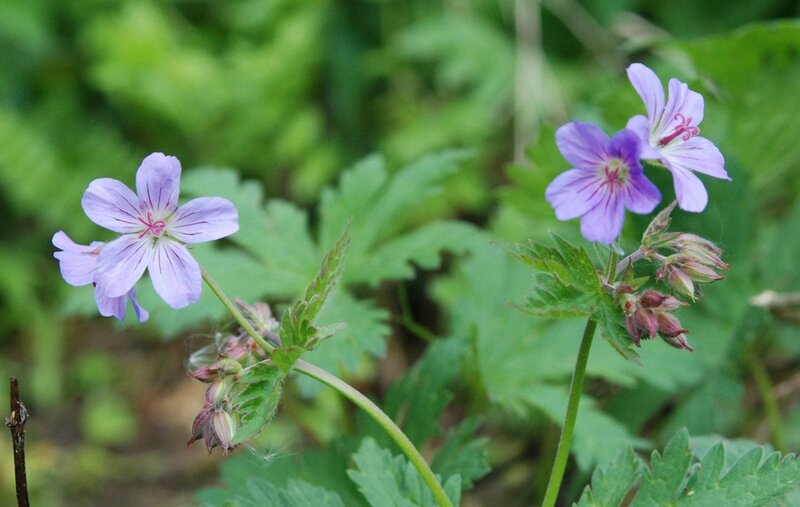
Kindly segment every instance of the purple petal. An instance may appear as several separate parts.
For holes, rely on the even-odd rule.
[[[718,178],[731,180],[724,167],[724,158],[720,151],[712,142],[705,138],[701,137],[693,137],[687,141],[671,145],[665,148],[662,153],[663,158],[668,161],[671,167],[678,167],[703,173]]]
[[[608,151],[610,156],[614,157],[618,157],[633,171],[641,171],[641,167],[639,163],[641,142],[635,131],[624,129],[614,135],[609,143]]]
[[[640,63],[635,63],[628,67],[627,72],[630,82],[644,102],[651,125],[659,119],[664,108],[664,92],[663,87],[658,77],[651,69]]]
[[[192,200],[180,207],[169,223],[168,230],[170,235],[185,243],[196,243],[215,240],[235,233],[238,229],[238,213],[234,205],[226,199],[218,197],[200,197]]]
[[[112,231],[120,233],[128,233],[139,232],[145,228],[138,218],[142,215],[139,205],[139,201],[135,194],[120,181],[109,178],[102,178],[92,181],[83,195],[81,203],[84,211],[93,222]]]
[[[624,208],[622,200],[617,194],[612,194],[606,199],[587,213],[581,217],[581,230],[582,234],[587,240],[598,242],[605,244],[611,244],[619,235],[621,231],[624,218]]]
[[[74,243],[63,231],[58,231],[53,237],[52,244],[63,251],[54,252],[54,257],[59,260],[59,265],[62,276],[67,283],[74,286],[80,286],[87,285],[93,282],[96,268],[99,249],[102,243],[87,246]]]
[[[111,297],[120,297],[126,295],[134,286],[136,282],[140,279],[153,255],[153,240],[148,236],[141,238],[132,234],[122,236],[106,245],[99,255],[97,271],[95,278],[95,282],[102,287],[106,296]]]
[[[569,220],[583,215],[597,205],[605,195],[602,189],[603,181],[596,172],[572,169],[561,174],[553,180],[546,190],[545,196],[548,202],[552,205],[559,220]]]
[[[560,151],[566,160],[578,169],[594,169],[605,162],[608,156],[606,149],[609,139],[607,135],[598,127],[594,125],[575,121],[564,125],[556,131],[556,142]]]
[[[162,218],[174,212],[177,208],[181,171],[180,163],[176,157],[165,155],[161,153],[153,153],[145,158],[137,171],[136,180],[136,187],[141,208],[152,212],[155,217]]]
[[[704,210],[707,204],[708,198],[707,192],[701,180],[690,171],[682,168],[673,166],[669,168],[673,175],[675,191],[679,206],[682,210],[693,212],[700,212]]]
[[[149,313],[145,308],[141,307],[137,299],[136,294],[135,288],[133,288],[127,295],[130,300],[132,306],[134,310],[136,316],[139,323],[145,323],[149,318]]]
[[[686,84],[672,77],[669,82],[669,97],[664,111],[663,120],[663,127],[666,128],[676,121],[675,115],[681,114],[687,119],[691,118],[691,124],[696,126],[702,121],[704,114],[704,100],[701,94],[690,90]],[[666,129],[671,131],[671,128]]]
[[[626,129],[635,132],[640,141],[640,157],[643,159],[660,159],[661,155],[650,145],[650,126],[649,121],[644,115],[636,115],[629,120],[626,126]]]
[[[661,194],[657,187],[647,178],[641,172],[637,174],[631,174],[631,179],[625,187],[625,192],[622,197],[625,207],[634,213],[645,214],[650,214],[661,200]]]
[[[166,239],[156,242],[156,249],[149,265],[149,272],[155,291],[173,308],[178,309],[198,301],[201,293],[201,274],[199,266],[184,246]]]
[[[119,321],[124,321],[128,297],[127,296],[115,297],[109,297],[104,294],[101,288],[98,285],[95,289],[95,300],[100,314],[105,317],[115,316]]]

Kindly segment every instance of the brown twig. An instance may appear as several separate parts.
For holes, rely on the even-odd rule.
[[[15,470],[16,490],[19,507],[29,507],[25,461],[24,447],[25,431],[24,427],[29,415],[26,408],[20,399],[19,395],[18,382],[16,377],[10,377],[10,408],[11,412],[10,416],[5,419],[6,426],[10,428],[12,436],[13,450]]]

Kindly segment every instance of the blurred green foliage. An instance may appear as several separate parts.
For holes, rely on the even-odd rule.
[[[353,242],[341,282],[318,318],[320,324],[346,321],[349,327],[314,351],[309,360],[356,379],[398,417],[416,441],[436,443],[437,473],[460,476],[471,502],[529,505],[544,488],[529,478],[549,467],[582,322],[536,319],[511,308],[530,294],[532,273],[495,244],[547,238],[550,231],[579,241],[576,223],[559,223],[543,198],[545,186],[567,166],[554,146],[554,128],[572,118],[596,122],[611,132],[644,108],[623,74],[629,61],[645,61],[663,78],[676,75],[707,98],[702,134],[718,143],[734,182],[707,181],[710,205],[702,215],[677,215],[674,227],[707,236],[724,247],[732,267],[727,280],[708,289],[703,304],[681,316],[698,351],[691,354],[646,342],[639,365],[624,361],[600,339],[593,349],[564,501],[577,501],[593,467],[616,457],[622,445],[660,449],[681,426],[699,435],[771,439],[778,450],[800,450],[800,397],[796,388],[800,349],[797,308],[754,308],[748,299],[766,290],[800,292],[800,200],[800,121],[800,26],[794,1],[517,0],[263,0],[155,2],[12,0],[0,3],[0,214],[0,373],[19,375],[31,413],[29,478],[37,505],[189,503],[192,489],[213,482],[216,462],[201,458],[164,462],[174,440],[180,449],[203,392],[191,391],[181,372],[183,357],[208,342],[202,334],[230,327],[209,294],[195,307],[175,313],[143,293],[153,323],[124,327],[94,317],[90,291],[67,287],[59,277],[49,238],[61,228],[80,242],[110,238],[80,210],[80,195],[94,177],[113,177],[131,184],[139,161],[153,150],[178,155],[184,166],[183,195],[222,195],[236,202],[242,216],[242,231],[221,245],[197,247],[194,253],[230,294],[249,301],[264,298],[279,308],[300,296],[346,221],[352,218]],[[300,393],[291,385],[269,434],[254,443],[287,454],[269,465],[240,456],[228,462],[221,478],[233,489],[255,474],[250,500],[291,493],[273,488],[294,478],[292,498],[332,490],[346,506],[364,502],[346,472],[365,432],[386,448],[375,459],[397,454],[370,426],[321,392],[314,400],[302,401],[319,387],[302,382]],[[760,367],[772,382],[783,431],[764,415],[764,391],[754,379]],[[622,244],[634,245],[648,218],[628,215]],[[13,489],[9,463],[0,464],[0,503],[10,503]],[[425,362],[409,367],[424,349],[448,365],[441,371]],[[475,432],[484,436],[493,474],[484,467]],[[653,174],[667,201],[672,194],[670,177]],[[424,378],[436,395],[422,400]],[[0,455],[10,456],[8,440],[2,439]]]

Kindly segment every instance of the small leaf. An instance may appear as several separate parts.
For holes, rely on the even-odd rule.
[[[344,507],[342,500],[336,493],[300,480],[290,479],[284,487],[279,487],[263,479],[257,478],[249,478],[246,484],[246,491],[234,500],[234,507],[307,507],[312,505],[316,507]]]
[[[632,448],[628,447],[620,453],[617,458],[606,466],[598,468],[592,476],[591,486],[587,486],[576,505],[580,507],[609,507],[623,505],[623,501],[627,494],[637,481],[641,472],[641,465]]]
[[[281,397],[282,385],[285,375],[282,370],[271,362],[257,364],[239,378],[246,378],[249,384],[245,389],[238,393],[232,401],[236,407],[236,411],[239,415],[239,426],[233,440],[234,445],[241,443],[259,434],[268,423],[274,415]]]
[[[402,456],[393,456],[388,450],[380,448],[372,438],[365,438],[356,454],[352,456],[357,468],[353,470],[348,470],[348,474],[357,485],[371,506],[376,507],[434,507],[438,506],[432,493],[415,468]],[[446,494],[454,505],[459,505],[461,486],[460,476],[456,475],[451,477],[443,484]]]

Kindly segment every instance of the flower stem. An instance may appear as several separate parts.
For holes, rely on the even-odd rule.
[[[205,269],[201,266],[201,271],[203,279],[211,290],[217,297],[225,307],[237,321],[245,332],[253,338],[259,346],[269,354],[274,351],[274,347],[265,340],[252,326],[244,317],[241,312],[227,296],[219,286],[210,276]]]
[[[382,411],[377,405],[364,395],[341,379],[322,369],[302,360],[297,360],[293,369],[305,375],[315,379],[335,389],[364,411],[378,423],[400,448],[420,474],[427,485],[433,493],[438,504],[443,507],[452,507],[452,504],[433,472],[415,446],[389,416]]]
[[[778,404],[769,375],[764,365],[754,351],[750,349],[747,359],[767,416],[767,421],[771,435],[770,440],[777,451],[785,452],[785,443],[783,435],[783,425]]]
[[[584,331],[571,381],[566,414],[553,465],[543,501],[541,507],[553,507],[556,502],[570,453],[571,445],[581,397],[590,350],[598,322],[592,318],[588,318]],[[613,247],[610,253],[605,282],[610,284],[616,278],[618,257]]]
[[[571,383],[566,415],[555,458],[548,483],[542,507],[551,507],[555,505],[569,456],[576,419],[590,350],[597,324],[596,320],[590,318],[585,327]]]
[[[414,445],[389,416],[367,397],[341,379],[326,371],[305,361],[298,359],[293,366],[294,370],[323,383],[333,388],[363,410],[381,426],[408,458],[432,492],[437,502],[440,507],[452,507],[452,503],[429,466]],[[270,344],[258,333],[205,270],[201,266],[201,272],[205,282],[226,308],[242,327],[245,332],[249,335],[268,353],[272,353],[276,348]]]

